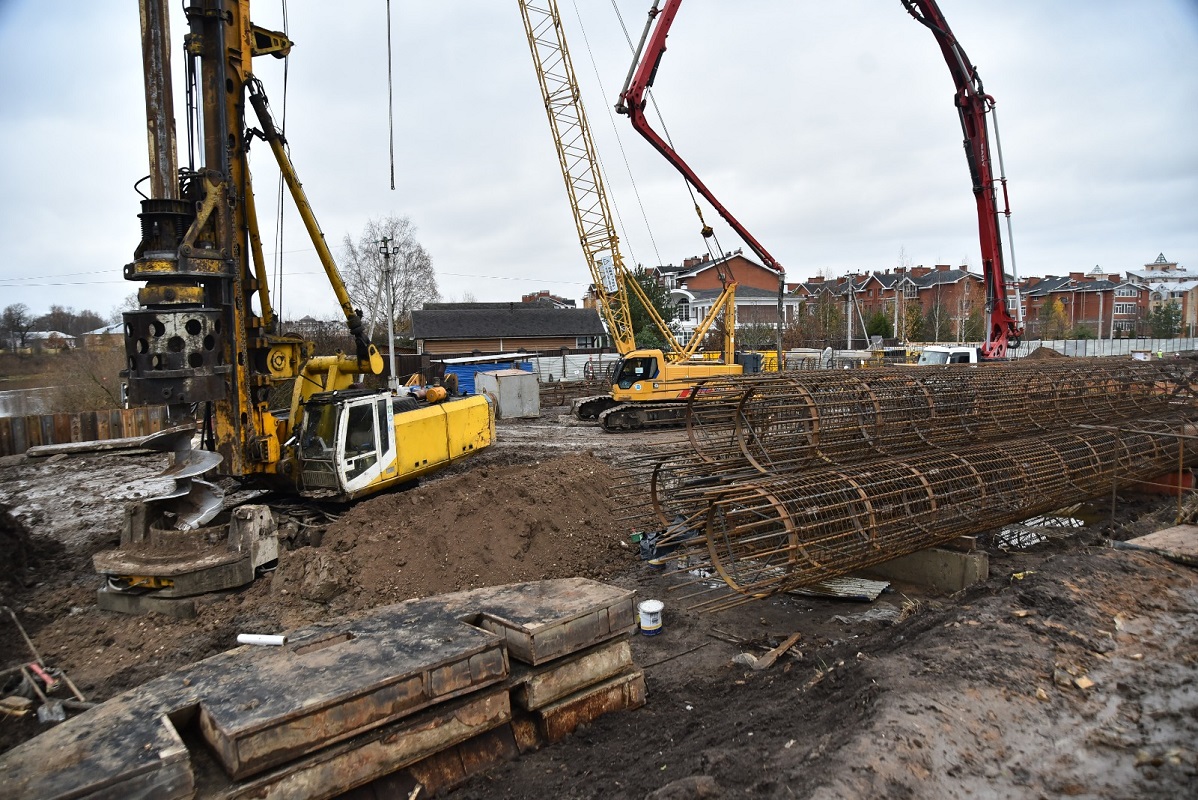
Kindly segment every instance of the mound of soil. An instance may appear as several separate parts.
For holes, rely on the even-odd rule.
[[[10,511],[8,506],[0,504],[0,605],[9,605],[14,595],[24,589],[38,570],[63,552],[63,547],[56,542],[43,538],[33,539],[27,529]]]
[[[479,587],[565,576],[605,578],[632,565],[632,551],[626,543],[626,527],[610,516],[606,496],[618,476],[609,465],[589,454],[573,454],[526,465],[481,468],[402,493],[390,494],[360,503],[327,529],[320,548],[305,548],[286,554],[274,579],[275,593],[297,594],[306,601],[328,603],[335,612],[344,613],[389,602]]]
[[[1062,358],[1068,358],[1065,355],[1053,349],[1040,346],[1023,358],[1030,360],[1040,360]]]
[[[7,577],[19,576],[24,583],[14,588],[11,602],[38,650],[53,667],[64,669],[91,700],[101,701],[139,684],[232,647],[239,632],[280,633],[322,620],[412,598],[486,585],[575,576],[608,577],[639,563],[619,522],[612,519],[605,499],[618,476],[606,462],[590,454],[573,453],[519,465],[481,465],[413,488],[361,501],[327,529],[320,546],[281,551],[278,568],[242,589],[197,598],[197,617],[183,621],[159,615],[129,616],[99,611],[94,597],[100,582],[85,554],[47,560],[62,545],[41,536],[32,536],[11,516],[0,517],[0,547]],[[37,733],[36,719],[0,728],[0,752]],[[0,626],[0,644],[13,653],[24,647],[16,632]]]
[[[1198,769],[1198,708],[1192,689],[1198,650],[1189,622],[1198,606],[1198,573],[1153,557],[1110,550],[1085,550],[1040,558],[997,559],[992,580],[950,598],[903,598],[903,609],[884,622],[830,601],[778,597],[747,608],[753,616],[693,615],[671,610],[662,635],[633,639],[634,655],[646,672],[650,703],[633,713],[606,715],[566,740],[477,777],[452,796],[468,800],[528,797],[627,798],[738,796],[781,798],[1101,797],[1190,797]],[[771,668],[757,672],[731,661],[738,648],[723,644],[726,633],[754,636],[769,630],[773,642],[796,630],[803,634],[797,646]],[[899,603],[897,595],[875,602],[873,610]],[[759,614],[761,624],[745,628]]]

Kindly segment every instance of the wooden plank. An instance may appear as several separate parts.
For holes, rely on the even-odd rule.
[[[48,443],[43,433],[42,421],[40,417],[34,416],[25,416],[26,424],[26,433],[30,446],[36,446],[44,443]]]
[[[1198,525],[1178,525],[1126,541],[1113,543],[1118,548],[1144,550],[1155,553],[1182,564],[1198,566]]]
[[[123,438],[132,437],[137,435],[135,422],[134,409],[122,409],[118,411],[119,417],[119,424],[118,437]]]
[[[24,417],[15,417],[10,419],[12,438],[13,453],[23,453],[28,449],[29,445],[26,422]]]
[[[94,438],[98,440],[102,440],[112,438],[110,420],[110,413],[107,411],[97,411],[95,415],[96,434]]]
[[[94,441],[100,438],[97,429],[97,417],[99,416],[95,410],[78,415],[79,423],[79,437],[76,441],[87,442]]]
[[[44,445],[28,448],[26,452],[32,457],[46,457],[62,453],[79,453],[102,452],[137,449],[141,447],[144,441],[144,437],[133,437],[129,438],[105,439]]]
[[[71,441],[72,426],[71,414],[65,413],[56,413],[51,415],[47,415],[50,419],[52,427],[52,431],[51,436],[54,443],[62,443]]]
[[[0,419],[0,457],[14,455],[18,452],[15,448],[11,418],[4,417]]]

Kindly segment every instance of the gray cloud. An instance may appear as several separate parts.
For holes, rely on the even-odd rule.
[[[975,215],[947,71],[932,37],[892,0],[827,3],[690,0],[678,16],[657,81],[657,97],[678,150],[797,281],[813,274],[895,266],[901,253],[913,263],[978,263]],[[348,3],[332,15],[323,4],[289,4],[293,50],[287,87],[287,126],[293,157],[334,253],[346,233],[356,236],[369,216],[410,215],[434,261],[444,297],[507,301],[539,288],[578,298],[588,283],[515,3],[489,0],[393,4],[396,191],[389,190],[384,3]],[[969,3],[941,0],[943,10],[998,103],[1021,274],[1136,268],[1160,253],[1198,268],[1198,147],[1198,13],[1188,0]],[[0,235],[9,247],[0,265],[0,304],[21,301],[39,311],[56,302],[105,312],[137,287],[118,278],[137,241],[137,198],[129,187],[147,171],[136,7],[9,0],[0,9],[0,146],[7,190],[0,198]],[[625,257],[650,265],[703,252],[690,200],[674,171],[609,110],[631,58],[610,5],[561,1],[574,61],[613,195],[626,225]],[[334,316],[338,311],[289,202],[284,237],[287,312]],[[265,243],[271,251],[277,176],[267,148],[259,144],[252,155]],[[283,108],[282,61],[255,62],[278,114]],[[647,2],[623,0],[618,4],[633,37],[639,34]],[[256,23],[281,28],[278,4],[257,3]],[[631,187],[630,170],[649,219],[655,250]],[[726,227],[716,226],[724,250],[742,245]],[[177,41],[183,15],[173,6]]]

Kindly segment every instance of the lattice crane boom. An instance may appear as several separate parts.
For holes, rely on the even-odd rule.
[[[666,357],[672,361],[687,360],[697,351],[717,312],[735,306],[728,298],[734,296],[735,284],[729,285],[687,343],[681,343],[657,311],[639,283],[623,261],[613,216],[601,175],[598,155],[591,133],[565,37],[556,0],[520,0],[519,5],[579,238],[595,288],[599,306],[618,351],[624,356],[637,348],[630,314],[629,295],[634,295],[645,309],[666,345]]]

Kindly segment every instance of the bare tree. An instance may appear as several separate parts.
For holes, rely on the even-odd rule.
[[[58,331],[73,336],[77,336],[105,325],[105,319],[95,312],[87,309],[77,312],[71,307],[66,307],[58,305],[51,305],[48,313],[34,320],[34,324],[39,330],[48,331]]]
[[[397,333],[410,330],[412,311],[417,310],[425,303],[438,301],[440,297],[431,257],[415,237],[416,229],[409,218],[392,215],[379,219],[370,219],[356,242],[347,234],[343,243],[346,252],[342,268],[344,279],[355,307],[360,308],[367,328],[372,332],[386,328],[388,298],[383,269],[388,265],[395,299],[395,329]],[[386,264],[380,248],[385,237],[388,241],[391,254]]]
[[[49,377],[55,389],[55,411],[70,412],[115,409],[121,407],[121,380],[118,372],[126,365],[123,348],[102,346],[63,352],[60,356],[50,359]]]
[[[0,318],[0,327],[4,335],[6,345],[11,349],[22,348],[26,346],[27,335],[32,329],[34,322],[28,306],[23,303],[16,303],[5,307]]]
[[[109,320],[110,324],[119,324],[123,322],[123,314],[127,311],[139,311],[140,305],[137,292],[133,292],[126,296],[121,303],[113,307],[109,315]]]

